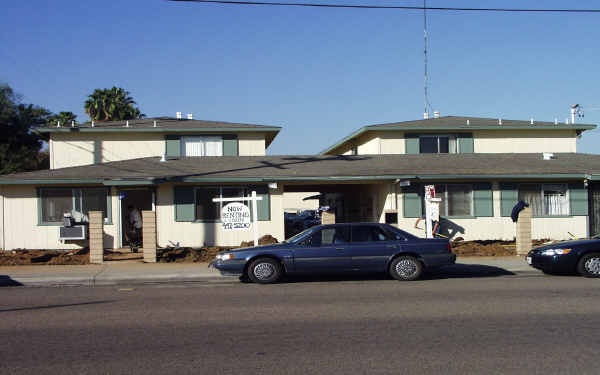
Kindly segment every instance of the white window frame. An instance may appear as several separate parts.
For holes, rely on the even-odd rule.
[[[206,146],[208,142],[220,143],[219,149],[220,153],[219,155],[208,155],[211,156],[223,156],[223,136],[182,136],[181,139],[181,153],[184,157],[189,156],[207,156],[207,148]],[[187,150],[187,142],[192,142],[197,143],[201,145],[201,155],[188,155]]]

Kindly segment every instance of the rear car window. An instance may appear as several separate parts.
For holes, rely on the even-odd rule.
[[[386,241],[390,239],[388,234],[380,228],[376,226],[352,226],[352,242],[365,242],[382,241]]]

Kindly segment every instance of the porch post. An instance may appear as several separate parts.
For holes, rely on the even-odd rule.
[[[525,255],[531,250],[532,246],[532,212],[531,207],[526,207],[521,211],[520,211],[516,225],[516,249],[517,255]]]
[[[151,262],[153,263],[157,261],[156,240],[156,216],[154,211],[142,211],[142,226],[143,246],[142,250],[143,252],[144,262]]]
[[[89,249],[90,263],[95,264],[103,264],[103,211],[91,211],[88,213],[89,221]]]

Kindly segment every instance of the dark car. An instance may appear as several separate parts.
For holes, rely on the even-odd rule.
[[[527,263],[533,267],[541,270],[546,273],[553,274],[570,274],[577,273],[583,276],[590,277],[600,277],[600,238],[594,237],[595,238],[562,242],[550,244],[535,248],[529,252],[526,258]]]
[[[274,283],[284,274],[348,272],[386,272],[398,280],[417,280],[425,269],[454,264],[456,257],[451,251],[450,242],[446,239],[421,239],[387,224],[371,223],[319,225],[308,229],[282,243],[241,249],[219,253],[211,265],[220,270],[223,275],[241,276],[257,283]]]

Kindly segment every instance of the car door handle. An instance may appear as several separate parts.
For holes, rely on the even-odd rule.
[[[345,250],[345,248],[335,248],[336,250],[340,250],[341,251]]]

